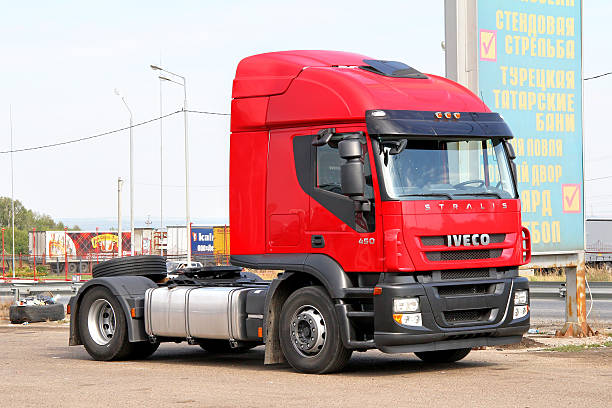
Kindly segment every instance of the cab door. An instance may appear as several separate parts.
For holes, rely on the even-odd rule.
[[[341,165],[346,162],[339,156],[337,144],[341,137],[335,137],[325,146],[311,147],[311,161],[313,177],[310,198],[310,210],[307,234],[311,237],[311,252],[324,253],[336,260],[346,271],[382,271],[382,220],[379,214],[380,196],[374,192],[378,191],[376,175],[372,173],[375,169],[369,137],[366,137],[362,146],[365,176],[366,180],[365,196],[370,203],[370,211],[361,213],[354,210],[355,206],[353,200],[342,194],[341,179]],[[352,126],[348,127],[336,127],[336,133],[344,133],[360,131],[366,132],[364,128]],[[314,134],[322,128],[314,128]]]

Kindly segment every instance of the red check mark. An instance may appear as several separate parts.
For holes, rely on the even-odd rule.
[[[576,196],[578,189],[579,188],[574,188],[574,191],[572,195],[570,196],[565,196],[566,201],[569,207],[571,207],[572,203],[574,200]]]
[[[482,44],[485,50],[485,54],[488,54],[489,52],[489,50],[495,37],[495,35],[491,35],[487,45],[486,41],[483,41]]]

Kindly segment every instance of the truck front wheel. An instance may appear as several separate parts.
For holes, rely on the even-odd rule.
[[[129,343],[126,318],[121,306],[115,296],[105,287],[99,286],[93,288],[86,292],[78,309],[78,324],[80,335],[86,350],[94,359],[103,361],[127,359],[134,350],[134,343]]]
[[[332,301],[324,289],[318,286],[302,288],[296,291],[285,301],[281,312],[279,330],[280,344],[284,355],[293,368],[301,372],[322,374],[339,371],[346,365],[353,351],[345,348],[342,343],[338,321]]]
[[[469,348],[464,348],[462,349],[456,349],[435,351],[425,352],[415,352],[414,354],[420,359],[426,362],[439,363],[449,363],[458,361],[464,358],[470,353],[471,349]]]

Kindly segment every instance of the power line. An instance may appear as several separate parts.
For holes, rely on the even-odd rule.
[[[584,78],[584,81],[589,80],[595,79],[608,75],[612,74],[612,72],[608,72],[594,76],[586,78]]]
[[[612,178],[612,175],[608,175],[610,176],[604,176],[596,178],[586,179],[584,180],[587,181],[592,181],[606,179]]]
[[[131,128],[144,125],[173,115],[182,112],[181,110],[168,114],[129,126],[122,128],[109,131],[89,136],[71,140],[44,145],[11,150],[4,151],[0,151],[0,154],[15,153],[20,152],[37,150],[42,149],[76,143],[101,137],[116,133],[127,130]]]
[[[54,147],[76,143],[94,139],[120,132],[136,127],[140,126],[183,112],[183,110],[179,110],[174,112],[154,118],[129,126],[105,132],[89,136],[66,141],[43,145],[17,149],[11,149],[4,151],[0,151],[0,154],[5,154],[29,151],[37,150]],[[231,115],[227,113],[188,110],[186,112],[213,115]]]
[[[192,113],[196,113],[212,115],[227,116],[231,116],[231,114],[229,113],[223,113],[206,111],[188,110],[187,111],[187,112]]]

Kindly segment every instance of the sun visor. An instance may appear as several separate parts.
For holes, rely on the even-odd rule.
[[[486,137],[496,137],[513,138],[513,133],[498,113],[450,112],[393,110],[367,110],[366,115],[367,130],[370,135],[404,135],[427,136],[463,136]]]

